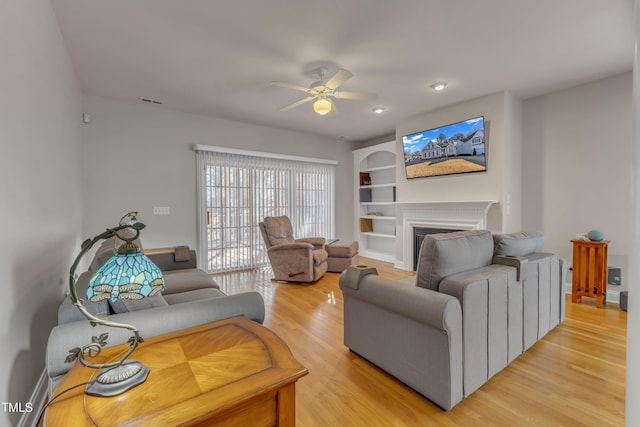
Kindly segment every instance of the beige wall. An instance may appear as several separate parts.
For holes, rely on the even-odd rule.
[[[632,132],[631,95],[632,83],[631,72],[527,100],[524,104],[523,189],[523,228],[543,230],[545,234],[545,250],[558,253],[570,262],[572,258],[572,246],[570,241],[578,233],[596,229],[602,230],[611,242],[609,248],[609,264],[623,268],[623,285],[621,290],[627,287],[630,210],[630,164]]]
[[[191,147],[196,144],[210,145],[335,160],[339,162],[336,173],[336,237],[346,238],[351,235],[351,225],[353,214],[352,188],[353,172],[351,146],[349,142],[285,130],[178,112],[165,107],[142,103],[128,103],[91,96],[84,96],[84,107],[90,118],[90,123],[83,127],[83,176],[86,182],[83,200],[86,218],[84,229],[87,235],[93,235],[116,223],[123,213],[133,210],[140,211],[139,219],[148,225],[142,237],[146,247],[163,247],[181,244],[196,246],[196,188],[195,153]],[[171,214],[166,216],[153,215],[153,206],[169,206]]]
[[[44,356],[49,331],[57,322],[57,308],[66,287],[69,268],[79,246],[82,221],[79,164],[81,114],[79,89],[49,1],[8,0],[0,3],[0,139],[2,146],[0,161],[0,186],[2,233],[0,261],[0,365],[0,401],[24,405],[29,399],[44,368]],[[7,412],[3,409],[0,413],[0,425],[16,425],[21,414]]]

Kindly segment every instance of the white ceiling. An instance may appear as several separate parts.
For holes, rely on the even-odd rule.
[[[394,133],[396,123],[409,116],[505,89],[524,99],[630,70],[632,66],[634,32],[632,0],[239,0],[51,0],[84,94],[140,102],[141,97],[162,101],[165,108],[360,141]],[[355,74],[340,90],[378,93],[376,101],[336,100],[339,114],[323,117],[313,113],[311,102],[282,113],[278,109],[307,95],[302,92],[271,86],[271,81],[282,81],[306,87],[318,78],[308,71],[327,64],[330,75],[341,67]],[[429,86],[438,81],[449,82],[445,91],[435,92]],[[385,114],[377,115],[371,111],[374,106],[385,107]]]

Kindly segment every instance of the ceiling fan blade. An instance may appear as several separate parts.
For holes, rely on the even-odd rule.
[[[282,107],[279,111],[286,111],[296,107],[312,100],[316,98],[316,96],[309,96],[311,97],[304,98],[286,106]]]
[[[339,69],[338,72],[325,83],[324,86],[332,90],[336,89],[353,76],[351,72],[343,69]]]
[[[308,93],[314,93],[311,89],[300,86],[282,82],[271,82],[271,85],[286,88],[300,91]]]
[[[333,96],[336,98],[341,99],[364,100],[373,100],[377,98],[377,94],[371,93],[366,93],[350,92],[341,91],[337,92],[334,92]]]

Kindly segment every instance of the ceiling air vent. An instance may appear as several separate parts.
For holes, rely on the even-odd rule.
[[[149,103],[156,104],[160,105],[164,103],[161,101],[145,98],[141,98],[141,101]]]

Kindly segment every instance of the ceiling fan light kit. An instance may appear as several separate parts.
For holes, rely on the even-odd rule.
[[[309,88],[287,83],[279,82],[272,82],[272,85],[300,91],[311,95],[279,109],[282,111],[286,111],[308,102],[313,101],[313,108],[316,113],[322,115],[326,115],[335,109],[330,98],[358,100],[372,100],[376,98],[377,94],[339,91],[335,90],[354,75],[350,72],[340,68],[328,81],[324,81],[327,71],[327,67],[321,67],[317,70],[320,80],[312,83]]]
[[[331,112],[332,106],[331,102],[330,102],[325,98],[321,98],[317,100],[313,103],[313,108],[316,113],[321,115],[325,115]]]

